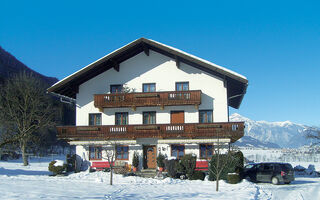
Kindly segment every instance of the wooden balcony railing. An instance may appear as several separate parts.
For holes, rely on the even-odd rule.
[[[93,126],[59,126],[57,127],[59,139],[74,140],[97,140],[120,139],[152,138],[219,138],[230,138],[233,143],[244,135],[244,122],[227,122],[225,123],[215,123],[201,124],[197,123],[183,124],[166,124],[144,125],[120,125],[115,126],[111,125]]]
[[[191,91],[181,91],[159,92],[137,93],[126,93],[104,94],[98,94],[94,95],[94,106],[101,109],[104,108],[127,107],[131,107],[136,108],[134,107],[153,106],[158,106],[162,107],[165,106],[188,105],[193,105],[197,106],[201,104],[201,90],[195,90]]]

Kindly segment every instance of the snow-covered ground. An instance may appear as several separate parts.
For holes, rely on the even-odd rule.
[[[169,178],[162,180],[141,178],[139,177],[124,177],[120,175],[115,175],[114,180],[114,185],[109,186],[109,173],[101,172],[90,173],[88,172],[75,173],[64,177],[57,177],[47,176],[50,174],[47,169],[51,159],[33,159],[30,166],[26,167],[22,166],[21,161],[0,162],[0,199],[122,199],[189,199],[230,199],[234,200],[239,199],[288,199],[292,200],[297,199],[320,199],[320,178],[297,177],[295,181],[288,185],[255,184],[250,182],[244,181],[238,184],[233,185],[220,181],[220,192],[215,192],[215,182],[207,181],[199,181],[177,180]]]

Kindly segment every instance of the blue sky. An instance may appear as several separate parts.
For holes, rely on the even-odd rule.
[[[249,78],[249,86],[247,93],[239,110],[231,109],[231,113],[236,112],[255,120],[280,121],[288,120],[303,124],[320,126],[320,19],[320,4],[315,1],[168,1],[60,1],[9,1],[2,0],[0,8],[0,45],[31,68],[47,76],[53,76],[61,79],[110,52],[135,39],[142,37],[150,38],[175,47],[235,71]]]

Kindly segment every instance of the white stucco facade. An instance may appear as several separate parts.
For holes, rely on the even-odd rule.
[[[150,50],[149,57],[143,52],[121,63],[119,72],[113,69],[108,70],[100,74],[80,85],[76,98],[77,105],[76,108],[76,126],[89,126],[89,113],[101,113],[102,125],[115,125],[115,112],[128,112],[128,125],[135,125],[142,124],[143,119],[142,114],[145,111],[156,111],[156,124],[170,124],[170,115],[171,111],[184,111],[184,117],[185,123],[199,123],[199,110],[213,110],[213,122],[228,122],[228,112],[227,89],[225,85],[224,80],[211,74],[205,72],[181,62],[179,67],[176,66],[175,60],[154,51]],[[201,90],[202,94],[201,99],[201,104],[197,107],[192,105],[188,106],[167,106],[162,109],[159,107],[136,107],[136,111],[130,108],[106,108],[101,111],[94,106],[94,94],[103,94],[110,93],[110,85],[121,84],[133,89],[137,92],[142,92],[142,87],[144,83],[156,83],[156,91],[175,91],[176,82],[189,82],[189,90]],[[129,150],[129,159],[125,162],[132,163],[133,153],[136,152],[140,155],[140,168],[143,168],[143,145],[155,145],[157,150],[157,156],[160,152],[170,158],[173,144],[184,144],[185,147],[184,154],[193,154],[200,158],[199,145],[202,143],[214,144],[214,141],[205,139],[192,141],[178,140],[168,141],[157,139],[142,139],[144,138],[133,141],[118,141],[117,144],[124,144],[128,146]],[[89,146],[97,146],[102,147],[102,161],[106,161],[106,152],[110,145],[103,142],[95,142],[79,141],[70,144],[77,145],[76,152],[78,156],[79,163],[90,162],[89,155]],[[225,143],[231,142],[228,139]]]
[[[156,111],[156,124],[163,124],[170,123],[170,111],[181,110],[185,110],[185,123],[199,123],[199,110],[213,110],[213,122],[228,122],[227,90],[222,79],[207,73],[181,62],[178,69],[175,61],[168,57],[151,50],[149,56],[143,53],[143,52],[121,63],[119,72],[113,69],[108,70],[80,85],[78,95],[77,93],[76,126],[84,125],[88,125],[88,113],[101,113],[98,108],[94,107],[93,98],[95,94],[99,94],[110,93],[110,85],[120,84],[124,84],[128,87],[136,90],[136,92],[142,92],[142,83],[156,83],[156,91],[175,91],[175,82],[189,82],[189,90],[202,90],[201,103],[198,110],[193,106],[166,106],[163,111],[158,107],[137,107],[135,112],[130,108],[112,108],[104,109],[102,113],[102,125],[114,125],[115,121],[115,112],[128,112],[129,116],[129,124],[142,124],[142,111]]]

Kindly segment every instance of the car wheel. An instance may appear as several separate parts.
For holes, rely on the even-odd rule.
[[[283,182],[286,184],[290,184],[292,182],[290,181],[288,182]]]
[[[278,185],[279,183],[279,179],[276,177],[272,177],[271,182],[273,183],[271,184]]]

